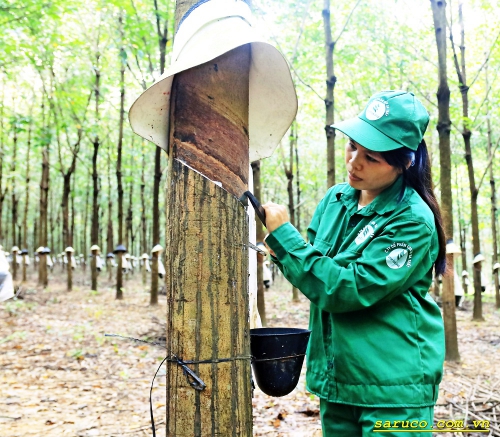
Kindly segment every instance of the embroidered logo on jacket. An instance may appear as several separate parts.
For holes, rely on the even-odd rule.
[[[378,225],[373,219],[368,225],[364,226],[358,234],[354,241],[357,245],[359,245],[364,242],[368,239],[373,237],[375,233],[375,231],[378,227]]]
[[[359,232],[355,240],[355,244],[359,245],[365,241],[372,236],[373,236],[375,231],[373,226],[370,224],[368,224]]]
[[[401,268],[406,264],[407,268],[411,266],[412,256],[413,251],[412,247],[405,243],[394,243],[385,249],[385,252],[389,254],[386,257],[386,262],[388,266],[392,269],[397,269]]]
[[[408,256],[408,251],[404,249],[394,249],[386,258],[386,262],[388,266],[392,269],[398,269],[402,267],[403,267],[407,260]]]

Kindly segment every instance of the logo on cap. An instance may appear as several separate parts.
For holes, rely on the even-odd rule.
[[[385,115],[389,115],[389,103],[381,99],[374,99],[367,107],[365,113],[366,118],[373,121],[381,118]]]

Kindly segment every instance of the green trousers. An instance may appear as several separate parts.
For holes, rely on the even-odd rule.
[[[423,429],[432,429],[433,423],[434,407],[406,408],[401,407],[395,408],[377,408],[361,407],[334,403],[321,399],[320,408],[323,437],[410,437],[432,437],[432,432],[417,432]],[[397,428],[403,431],[411,430],[411,432],[397,432]]]

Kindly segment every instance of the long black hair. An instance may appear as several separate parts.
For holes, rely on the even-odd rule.
[[[391,151],[379,152],[388,164],[402,171],[403,184],[398,201],[402,200],[406,186],[412,187],[421,197],[429,207],[433,213],[439,241],[439,252],[434,266],[436,275],[445,273],[446,267],[446,238],[442,220],[441,212],[432,187],[432,183],[430,161],[425,141],[423,139],[415,152],[406,147],[399,148]]]

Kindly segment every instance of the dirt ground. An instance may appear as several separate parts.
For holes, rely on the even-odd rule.
[[[159,306],[149,307],[149,294],[138,273],[126,281],[123,301],[118,301],[105,272],[99,279],[99,291],[90,291],[89,273],[76,272],[75,289],[69,293],[65,291],[65,274],[56,268],[51,275],[49,286],[45,291],[36,286],[36,273],[30,270],[31,279],[22,288],[22,299],[0,303],[0,437],[63,436],[87,437],[108,436],[152,436],[149,415],[149,392],[152,378],[165,354],[162,349],[103,335],[109,333],[135,337],[155,341],[166,335],[162,328],[166,312],[166,296],[160,296]],[[499,398],[500,368],[494,364],[500,362],[500,313],[494,309],[492,297],[485,295],[484,312],[485,322],[471,322],[471,300],[466,301],[465,310],[457,312],[461,363],[446,363],[444,376],[435,416],[444,419],[459,418],[460,414],[453,406],[478,396],[491,388],[491,396]],[[321,437],[318,399],[305,390],[305,365],[298,386],[292,393],[281,398],[269,397],[256,388],[253,401],[254,421],[254,436],[285,437]],[[266,307],[269,326],[307,327],[308,303],[303,295],[298,303],[291,303],[291,287],[283,280],[278,280],[266,293]],[[164,436],[165,408],[165,370],[163,366],[155,380],[153,392],[153,406],[158,436]],[[451,437],[452,433],[436,434]],[[455,433],[462,436],[475,434]],[[500,435],[494,433],[477,435]]]

